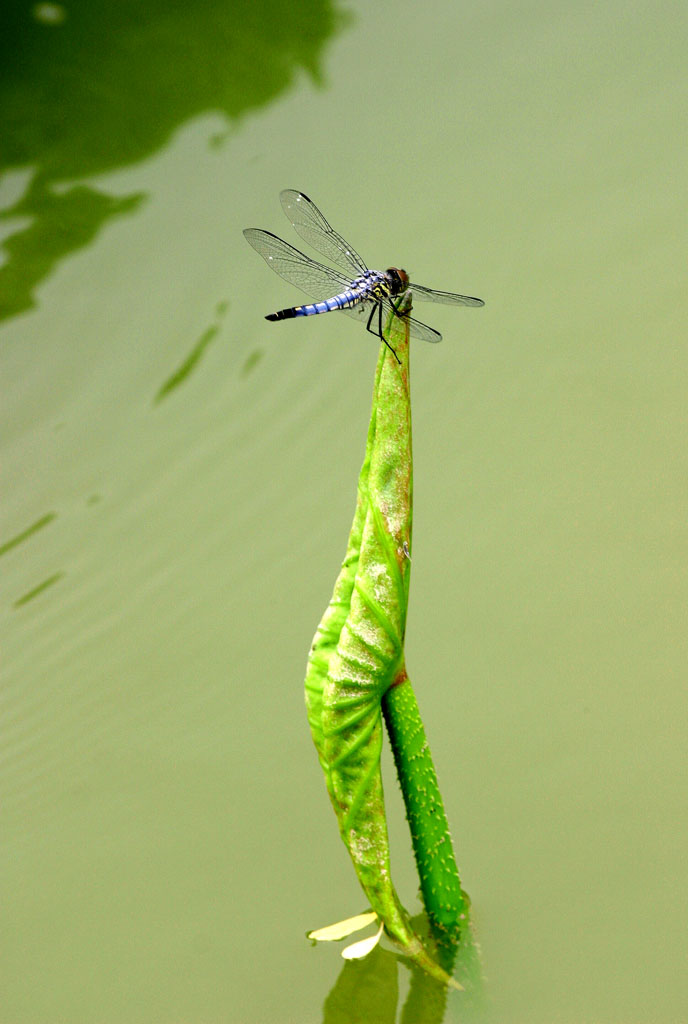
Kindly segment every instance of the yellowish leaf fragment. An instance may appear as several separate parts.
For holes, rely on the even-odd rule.
[[[311,940],[320,941],[337,941],[347,937],[354,932],[362,929],[377,920],[377,913],[370,911],[341,921],[331,925],[311,931],[307,933],[307,938]]]
[[[342,952],[342,957],[347,960],[361,959],[368,955],[375,947],[380,940],[383,929],[383,924],[381,921],[379,929],[374,935],[347,946]]]

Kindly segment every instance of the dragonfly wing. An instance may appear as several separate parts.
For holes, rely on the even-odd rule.
[[[408,315],[401,317],[409,322],[409,332],[412,337],[432,343],[437,343],[442,340],[442,336],[438,331]],[[389,299],[383,299],[383,326],[393,309]]]
[[[484,305],[484,301],[478,298],[447,292],[434,290],[412,283],[409,285],[414,297],[419,300],[451,305],[455,305],[473,307],[480,307]]]
[[[306,241],[316,250],[347,271],[352,279],[367,271],[366,265],[356,251],[333,229],[313,202],[303,193],[293,190],[285,190],[280,193],[280,200],[285,214],[300,237]]]
[[[339,311],[351,317],[366,326],[371,313],[377,306],[377,301],[373,299],[367,299],[352,306],[343,308]],[[377,324],[377,312],[371,322],[371,328],[376,330]]]
[[[412,337],[432,343],[437,343],[442,340],[442,336],[439,332],[427,325],[411,317],[408,317],[409,325],[409,332]]]
[[[378,301],[374,299],[367,299],[353,306],[339,310],[366,326],[373,310],[376,310],[370,322],[371,331],[377,332],[379,322],[377,309]],[[409,316],[403,318],[409,321],[409,332],[412,337],[433,343],[439,343],[442,339],[442,335],[432,328]],[[388,299],[382,299],[382,321],[383,329],[393,308]]]
[[[349,278],[338,271],[318,263],[273,234],[263,230],[252,228],[243,231],[245,238],[264,259],[270,268],[284,279],[300,288],[304,293],[315,299],[329,298],[349,288],[351,282]]]

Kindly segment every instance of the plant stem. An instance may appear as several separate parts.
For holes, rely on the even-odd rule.
[[[462,889],[436,773],[416,699],[409,679],[404,673],[399,682],[388,690],[382,700],[382,711],[390,741],[406,810],[420,882],[423,902],[434,931],[455,939],[468,920],[468,898]]]

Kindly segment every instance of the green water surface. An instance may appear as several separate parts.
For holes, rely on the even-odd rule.
[[[240,229],[257,225],[299,243],[278,206],[280,188],[304,189],[373,267],[403,266],[424,285],[482,296],[486,309],[415,308],[445,336],[442,346],[415,345],[412,355],[416,504],[407,661],[423,714],[483,955],[485,992],[480,1001],[451,993],[444,1020],[522,1024],[678,1024],[686,1020],[686,805],[685,740],[687,495],[685,217],[688,14],[675,3],[546,4],[356,3],[25,3],[9,0],[0,16],[0,333],[3,391],[2,637],[2,1024],[290,1024],[437,1020],[432,1002],[386,948],[345,968],[336,948],[310,948],[304,932],[363,910],[361,895],[336,829],[308,732],[301,690],[306,654],[344,552],[365,438],[377,345],[346,316],[267,324],[264,314],[300,300],[245,244]],[[407,905],[418,909],[410,845],[391,774],[388,783],[394,875]]]

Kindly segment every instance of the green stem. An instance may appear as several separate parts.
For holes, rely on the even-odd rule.
[[[420,882],[423,902],[434,931],[456,938],[467,920],[468,912],[468,899],[461,887],[450,834],[433,762],[416,699],[409,678],[405,676],[387,691],[382,700],[382,709],[405,805]]]

